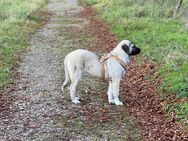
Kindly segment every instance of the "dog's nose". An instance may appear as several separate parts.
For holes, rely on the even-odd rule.
[[[139,54],[141,50],[139,50],[141,49],[135,46],[132,48],[132,51],[130,55],[134,55]]]
[[[136,47],[136,51],[138,55],[139,54],[141,50],[140,48]]]

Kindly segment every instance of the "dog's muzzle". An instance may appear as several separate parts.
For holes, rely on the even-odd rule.
[[[141,49],[135,46],[134,47],[133,45],[132,50],[130,54],[131,55],[135,55],[139,54],[141,50],[139,50]]]

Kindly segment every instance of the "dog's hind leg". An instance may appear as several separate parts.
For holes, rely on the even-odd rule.
[[[79,81],[81,77],[82,73],[81,71],[79,72],[80,71],[76,71],[73,73],[69,73],[73,75],[70,75],[71,81],[70,90],[70,94],[72,102],[76,104],[79,103],[80,103],[78,95],[77,97],[75,93],[76,93],[76,88]]]
[[[79,103],[80,103],[79,99],[80,98],[76,96],[75,91],[76,93],[76,88],[78,81],[79,80],[75,80],[71,83],[70,88],[70,94],[72,102],[76,104]]]

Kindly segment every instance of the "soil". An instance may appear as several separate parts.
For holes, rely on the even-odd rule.
[[[118,41],[112,33],[110,33],[108,27],[100,18],[96,17],[93,9],[89,7],[84,8],[80,6],[77,0],[50,0],[47,6],[42,9],[54,14],[52,14],[48,22],[30,38],[30,46],[27,52],[22,56],[18,67],[13,69],[15,82],[14,84],[9,84],[0,96],[0,140],[5,141],[18,141],[43,140],[47,141],[54,140],[89,140],[99,140],[103,141],[110,140],[116,140],[139,141],[143,140],[154,141],[164,140],[184,141],[188,140],[187,135],[173,120],[166,117],[163,110],[163,101],[158,95],[156,91],[157,82],[150,83],[147,78],[155,73],[155,65],[147,62],[141,64],[136,61],[143,58],[132,58],[131,64],[127,67],[126,74],[121,83],[121,98],[124,102],[124,106],[120,106],[110,105],[107,100],[107,83],[103,83],[100,79],[90,77],[86,75],[83,80],[79,83],[77,90],[82,100],[81,104],[76,105],[71,103],[70,99],[69,92],[61,93],[61,86],[64,78],[63,61],[66,54],[78,48],[85,48],[101,54],[109,51],[117,45]]]

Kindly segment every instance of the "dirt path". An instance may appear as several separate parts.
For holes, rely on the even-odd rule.
[[[83,99],[82,105],[75,105],[70,102],[69,94],[62,94],[60,89],[61,87],[63,76],[63,59],[68,52],[78,48],[85,48],[84,44],[88,46],[94,40],[93,38],[78,32],[78,31],[83,29],[83,26],[87,23],[86,19],[82,19],[78,15],[82,9],[78,4],[78,0],[50,0],[49,4],[44,9],[54,14],[53,15],[45,26],[32,36],[30,43],[30,47],[26,54],[22,58],[18,68],[16,70],[19,75],[15,79],[16,86],[12,89],[5,91],[4,96],[8,96],[11,100],[7,108],[1,109],[0,118],[0,140],[4,141],[13,140],[20,140],[24,141],[37,140],[113,140],[141,140],[137,124],[131,119],[124,107],[117,107],[113,105],[109,105],[107,101],[107,96],[103,93],[106,89],[106,85],[94,78],[87,77],[79,84],[78,91]],[[84,86],[90,83],[90,89],[89,93],[84,94]]]

